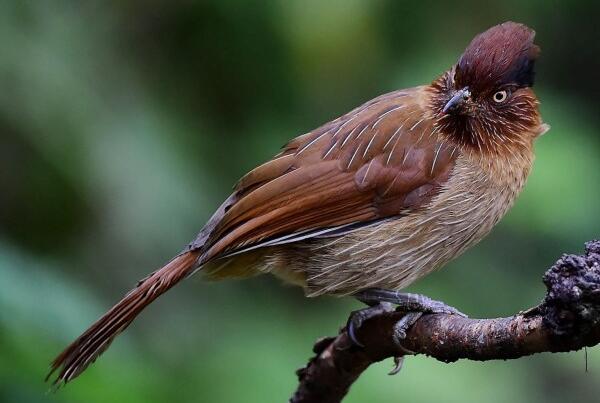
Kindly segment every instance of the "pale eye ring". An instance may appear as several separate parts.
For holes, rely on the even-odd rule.
[[[505,101],[508,97],[508,92],[505,90],[500,90],[502,91],[497,91],[493,96],[493,100],[497,103],[501,103]]]

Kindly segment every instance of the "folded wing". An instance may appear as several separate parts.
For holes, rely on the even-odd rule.
[[[256,168],[240,180],[233,194],[212,218],[191,247],[203,247],[203,262],[260,247],[335,233],[386,218],[407,214],[425,205],[441,188],[450,175],[456,156],[456,149],[437,135],[433,119],[422,106],[423,89],[418,88],[384,95],[313,131],[290,141],[274,159]]]

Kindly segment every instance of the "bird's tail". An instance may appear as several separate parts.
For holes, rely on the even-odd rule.
[[[198,252],[192,251],[179,254],[163,267],[139,282],[136,288],[132,289],[127,295],[91,326],[59,355],[54,360],[51,365],[51,370],[46,379],[47,380],[55,371],[59,370],[58,376],[52,383],[58,386],[71,380],[78,376],[106,350],[115,337],[128,327],[142,310],[162,294],[188,275],[196,268],[199,256]]]

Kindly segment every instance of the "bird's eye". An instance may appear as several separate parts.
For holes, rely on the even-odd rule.
[[[501,91],[497,91],[493,96],[493,100],[497,103],[501,103],[505,101],[507,99],[508,95],[507,91],[503,90]]]

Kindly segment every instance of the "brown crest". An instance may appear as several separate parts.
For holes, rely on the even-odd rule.
[[[534,77],[534,63],[540,51],[539,47],[533,43],[535,32],[523,24],[512,22],[506,22],[491,28],[475,37],[465,51],[457,63],[455,77],[456,85],[462,87],[469,87],[474,94],[492,90],[505,85],[514,85],[518,87],[529,87],[533,85]]]

